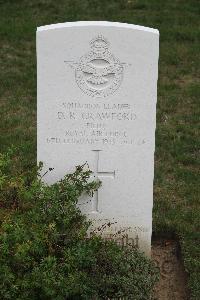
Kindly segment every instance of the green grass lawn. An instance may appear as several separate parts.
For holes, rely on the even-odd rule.
[[[200,115],[199,110],[200,78],[198,73],[200,69],[200,0],[194,0],[101,0],[62,0],[58,1],[48,0],[0,0],[0,147],[0,151],[5,151],[12,144],[20,146],[21,155],[26,159],[22,168],[30,168],[36,164],[36,68],[35,35],[37,26],[61,22],[81,20],[105,20],[131,23],[156,28],[160,30],[160,49],[156,139],[154,197],[154,214],[153,225],[155,234],[174,234],[180,238],[185,268],[189,274],[189,286],[192,300],[200,300],[200,245],[200,212],[199,199],[200,192],[199,167],[200,157],[199,152],[200,140],[199,135]]]

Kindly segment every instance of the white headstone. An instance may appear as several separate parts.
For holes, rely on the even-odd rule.
[[[120,244],[133,244],[149,255],[151,247],[153,192],[154,157],[156,117],[157,83],[158,72],[159,32],[154,29],[129,24],[106,22],[72,22],[39,27],[37,31],[37,60],[38,134],[38,144],[37,149],[38,161],[43,161],[46,167],[51,167],[55,170],[46,175],[45,179],[47,183],[52,183],[60,179],[67,173],[73,172],[76,166],[88,162],[90,168],[102,182],[102,187],[95,193],[93,199],[80,199],[80,207],[89,218],[94,220],[95,228],[106,223],[110,225],[105,227],[103,232],[105,238],[116,238]]]

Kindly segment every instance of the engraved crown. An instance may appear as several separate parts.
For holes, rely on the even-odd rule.
[[[90,43],[91,47],[94,52],[100,52],[104,51],[103,52],[107,49],[108,49],[109,45],[109,42],[101,35],[99,35],[93,39]]]

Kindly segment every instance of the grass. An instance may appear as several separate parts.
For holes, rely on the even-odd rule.
[[[104,20],[124,22],[158,28],[160,32],[160,49],[158,95],[155,167],[154,198],[154,215],[153,224],[155,234],[174,233],[180,238],[185,268],[189,275],[189,287],[192,300],[200,300],[200,246],[200,237],[199,230],[200,226],[199,197],[200,192],[199,167],[200,159],[199,152],[200,146],[199,131],[199,112],[200,78],[198,73],[200,68],[199,51],[200,29],[200,0],[125,0],[81,0],[62,0],[58,2],[51,0],[37,0],[33,1],[23,0],[0,0],[0,109],[1,113],[0,124],[0,151],[5,151],[12,144],[19,146],[25,161],[23,168],[30,168],[36,164],[36,74],[35,35],[36,27],[47,24],[70,21],[83,20]]]

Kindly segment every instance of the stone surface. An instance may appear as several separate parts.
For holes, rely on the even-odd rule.
[[[95,224],[90,233],[98,232],[108,239],[113,238],[123,245],[131,244],[137,246],[148,255],[151,247],[153,188],[155,136],[159,39],[159,34],[157,30],[134,25],[106,22],[73,22],[39,27],[37,31],[37,58],[38,128],[38,144],[37,149],[38,161],[43,161],[46,168],[50,167],[55,169],[44,177],[47,183],[52,183],[60,179],[66,174],[75,170],[75,166],[83,164],[87,161],[94,175],[102,181],[102,187],[95,193],[93,198],[81,197],[79,205],[83,212],[93,219]]]

